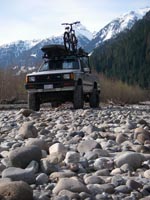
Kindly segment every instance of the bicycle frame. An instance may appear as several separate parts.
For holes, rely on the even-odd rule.
[[[75,21],[77,22],[69,23],[62,23],[62,25],[68,26],[64,28],[67,30],[64,32],[64,45],[67,51],[69,51],[67,50],[71,51],[75,52],[77,49],[77,42],[78,42],[76,37],[75,34],[75,30],[73,29],[73,25],[80,23],[79,21]]]

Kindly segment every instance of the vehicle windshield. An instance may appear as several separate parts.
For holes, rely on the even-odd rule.
[[[78,61],[74,59],[68,59],[70,60],[65,59],[67,60],[51,60],[47,61],[44,63],[42,65],[39,70],[40,71],[45,71],[54,70],[69,69],[79,69],[79,65]]]

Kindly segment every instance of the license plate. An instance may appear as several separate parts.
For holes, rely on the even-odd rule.
[[[53,84],[48,84],[50,85],[44,85],[44,89],[53,89]]]

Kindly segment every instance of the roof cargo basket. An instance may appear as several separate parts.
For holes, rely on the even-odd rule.
[[[41,48],[41,49],[44,53],[43,58],[51,59],[52,58],[60,57],[73,56],[83,57],[88,56],[88,53],[87,53],[81,48],[78,49],[77,52],[67,51],[65,47],[63,46],[65,45],[46,45]]]

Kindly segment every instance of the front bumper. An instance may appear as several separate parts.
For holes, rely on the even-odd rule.
[[[69,91],[73,91],[74,89],[74,87],[65,87],[67,88],[63,87],[65,88],[60,88],[50,89],[44,90],[46,89],[28,89],[28,92],[31,93],[41,93],[54,92],[58,92]]]
[[[74,89],[74,81],[69,81],[71,82],[55,83],[49,83],[51,84],[45,83],[47,84],[41,83],[43,84],[39,83],[41,84],[33,83],[29,83],[25,84],[25,89],[30,93],[38,93],[53,92],[69,91],[73,91]]]

